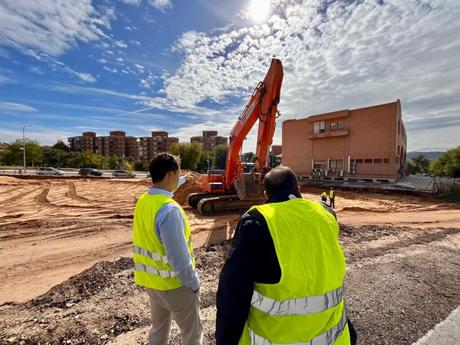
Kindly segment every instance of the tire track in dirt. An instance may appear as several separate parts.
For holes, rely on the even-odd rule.
[[[433,229],[415,230],[421,232],[421,234],[413,236],[380,246],[373,248],[364,248],[358,244],[368,241],[377,240],[380,236],[367,238],[362,241],[355,242],[354,245],[358,245],[356,249],[350,249],[347,254],[349,264],[359,260],[372,258],[389,254],[400,249],[409,247],[413,245],[425,245],[437,241],[441,241],[450,235],[460,234],[460,228],[448,228],[446,229]],[[415,235],[413,231],[411,235]]]
[[[36,195],[35,200],[39,205],[44,206],[50,207],[55,206],[48,201],[47,196],[50,190],[50,184],[51,183],[47,182],[42,185],[42,189],[41,193],[37,196]]]
[[[29,195],[34,193],[42,189],[42,187],[39,187],[32,190],[20,193],[20,194],[13,196],[4,200],[2,200],[2,204],[5,205],[13,203],[19,201],[19,200],[24,198]],[[23,189],[22,187],[21,189]]]
[[[89,199],[78,195],[76,191],[75,183],[71,181],[68,182],[68,187],[69,189],[67,193],[66,194],[67,197],[69,197],[74,200],[86,202],[93,202],[93,201]]]

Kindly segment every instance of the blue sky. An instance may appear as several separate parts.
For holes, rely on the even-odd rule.
[[[228,134],[256,84],[266,74],[272,55],[283,60],[285,75],[279,109],[283,119],[300,118],[313,114],[390,102],[400,99],[407,131],[409,150],[443,150],[460,144],[460,1],[452,0],[307,0],[186,0],[93,0],[0,0],[0,142],[9,142],[21,137],[24,124],[28,137],[47,145],[90,129],[104,136],[111,130],[121,129],[134,136],[148,136],[151,130],[166,130],[183,141],[208,129],[217,129],[223,136]],[[248,138],[245,151],[253,150],[254,131]],[[278,122],[274,143],[281,143],[281,123]]]

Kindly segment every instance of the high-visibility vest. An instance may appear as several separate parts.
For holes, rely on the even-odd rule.
[[[332,189],[329,193],[330,200],[331,198],[332,200],[335,196],[335,193]]]
[[[296,198],[285,202],[273,203],[252,207],[260,212],[266,220],[275,248],[281,271],[281,280],[275,284],[267,284],[255,283],[249,314],[238,344],[267,345],[273,344],[318,345],[350,345],[350,338],[343,295],[343,284],[345,276],[345,258],[338,241],[338,225],[333,215],[326,210],[321,204],[316,202]]]
[[[327,193],[325,192],[324,191],[321,195],[321,197],[323,197],[327,198]]]
[[[169,263],[165,249],[155,232],[155,219],[157,214],[161,207],[168,203],[176,203],[173,199],[163,195],[144,193],[138,200],[134,211],[133,228],[133,249],[134,273],[135,283],[138,285],[158,290],[171,290],[183,286],[182,282],[177,278],[177,274]],[[190,228],[187,217],[183,209],[179,206],[184,218],[185,225],[184,234],[186,243],[187,243],[193,267],[195,267],[195,261],[193,255],[193,251]]]

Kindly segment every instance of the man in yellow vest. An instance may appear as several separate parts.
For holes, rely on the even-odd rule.
[[[170,154],[164,153],[156,156],[150,163],[149,170],[153,184],[151,188],[138,199],[134,212],[133,229],[133,244],[134,276],[136,284],[145,287],[150,298],[151,320],[152,325],[149,335],[149,345],[167,345],[172,319],[176,321],[180,329],[184,345],[202,345],[202,326],[199,314],[199,292],[200,282],[195,267],[190,228],[187,217],[183,209],[172,199],[173,193],[180,184],[180,168],[178,159]]]
[[[330,205],[328,205],[332,208],[336,207],[335,206],[335,192],[332,186],[330,189],[329,195]]]
[[[333,211],[321,203],[302,199],[296,177],[292,170],[286,167],[273,168],[265,177],[264,182],[267,200],[264,205],[255,206],[242,216],[239,222],[228,258],[221,272],[217,298],[216,345],[269,345],[273,344],[348,345],[356,343],[356,334],[347,317],[344,299],[345,259],[338,241],[339,228]]]

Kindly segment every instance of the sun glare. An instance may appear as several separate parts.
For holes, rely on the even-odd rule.
[[[249,17],[254,21],[259,23],[262,22],[267,19],[270,14],[271,10],[271,0],[251,0],[248,10],[249,14]]]

